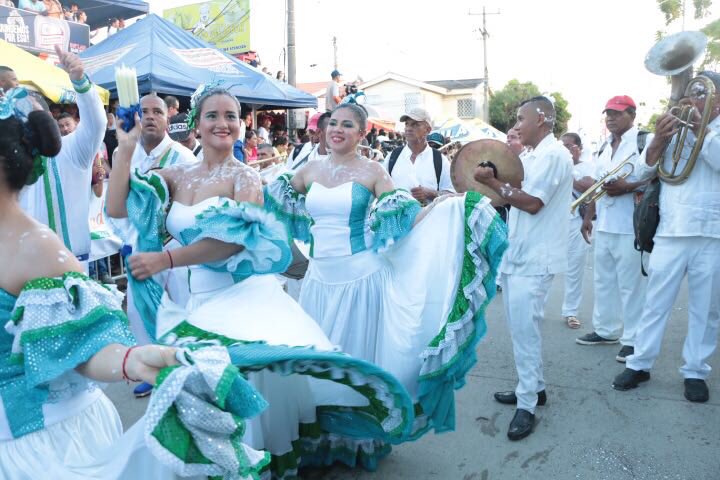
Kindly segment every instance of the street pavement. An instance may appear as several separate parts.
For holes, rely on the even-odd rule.
[[[514,389],[516,381],[511,342],[502,310],[502,299],[498,295],[487,311],[488,332],[477,348],[479,361],[468,377],[466,386],[456,394],[456,431],[439,435],[429,434],[418,441],[395,447],[375,472],[363,472],[336,466],[328,470],[311,472],[311,477],[329,480],[403,480],[407,479],[478,480],[546,479],[559,480],[720,480],[720,367],[720,354],[716,351],[709,361],[715,369],[709,378],[710,402],[703,404],[692,404],[683,398],[683,380],[678,371],[687,323],[687,290],[683,286],[667,329],[660,357],[652,371],[652,380],[629,392],[618,392],[611,388],[612,378],[625,367],[614,360],[620,346],[581,346],[574,343],[576,337],[591,330],[592,298],[592,271],[589,266],[585,271],[584,297],[579,317],[584,324],[578,331],[567,328],[560,316],[564,280],[562,276],[555,277],[542,328],[545,378],[547,383],[548,404],[537,409],[535,433],[523,440],[511,443],[505,435],[515,408],[497,403],[492,398],[493,391]],[[148,400],[133,400],[129,386],[115,383],[106,390],[117,407],[127,429],[143,412]]]

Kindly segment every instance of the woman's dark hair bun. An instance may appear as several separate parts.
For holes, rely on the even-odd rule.
[[[40,155],[48,157],[54,157],[59,153],[62,145],[61,135],[57,123],[51,115],[44,111],[39,110],[28,113],[29,138],[25,139],[31,146],[32,149],[36,149]]]

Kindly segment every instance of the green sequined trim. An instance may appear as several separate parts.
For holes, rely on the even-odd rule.
[[[128,326],[128,321],[125,313],[121,310],[112,310],[102,306],[98,306],[81,319],[56,325],[44,327],[23,332],[19,344],[24,345],[50,337],[63,337],[74,333],[96,323],[100,319],[111,314],[122,321],[123,325]],[[10,358],[12,363],[22,363],[23,359],[23,354],[11,354]],[[14,323],[21,321],[23,317],[19,317]]]
[[[485,197],[481,194],[476,192],[467,192],[465,203],[465,244],[461,276],[451,311],[446,322],[440,332],[427,346],[432,347],[438,347],[445,337],[449,325],[461,321],[471,308],[471,304],[465,293],[465,289],[476,279],[478,272],[468,247],[471,242],[472,237],[468,220],[479,202]],[[469,335],[463,343],[458,345],[458,351],[452,358],[436,370],[420,376],[420,379],[435,377],[442,374],[455,363],[458,359],[466,354],[466,348],[479,336],[485,334],[486,326],[483,320],[473,335]],[[498,223],[503,221],[496,215],[478,249],[485,250],[493,232],[497,231]],[[494,295],[488,295],[475,313],[473,322],[483,319],[485,311]],[[483,279],[484,284],[487,277],[495,274],[490,268]]]
[[[48,290],[56,288],[64,288],[64,284],[66,280],[71,278],[83,280],[90,282],[95,282],[84,274],[77,272],[70,272],[67,272],[60,277],[53,278],[45,277],[34,279],[26,283],[22,290],[23,292],[31,290]],[[111,290],[103,284],[97,284],[108,290]]]
[[[409,193],[406,189],[399,189],[399,188],[384,193],[379,196],[377,200],[379,202],[381,201],[385,198],[389,196],[393,195],[399,192],[403,192],[408,194],[409,195],[410,195],[410,191]]]
[[[144,175],[136,171],[134,176],[132,176],[130,181],[137,187],[149,187],[153,189],[155,193],[159,198],[163,206],[169,197],[169,190],[163,178],[158,174],[151,172],[146,175]]]

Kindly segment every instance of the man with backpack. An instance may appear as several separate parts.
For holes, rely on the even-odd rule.
[[[594,284],[595,294],[593,316],[593,331],[576,339],[577,343],[583,345],[623,344],[615,359],[622,363],[634,350],[635,333],[641,315],[645,297],[646,280],[641,273],[641,254],[636,249],[633,223],[634,193],[646,185],[632,174],[625,178],[610,179],[603,187],[607,194],[595,203],[589,204],[583,220],[582,235],[589,244],[593,227],[592,219],[597,214],[594,244]],[[594,180],[598,180],[629,158],[633,164],[648,142],[652,140],[652,135],[640,131],[634,125],[636,105],[630,96],[615,96],[608,101],[604,110],[606,125],[611,134],[610,139],[600,148]]]
[[[447,158],[438,151],[430,147],[427,142],[427,137],[432,129],[432,119],[429,113],[421,108],[415,108],[400,118],[400,122],[404,122],[406,143],[404,147],[394,149],[387,158],[386,165],[396,187],[410,191],[414,198],[425,205],[431,202],[438,196],[442,194],[455,192],[450,176],[450,164]]]
[[[685,179],[671,183],[660,181],[659,208],[659,222],[653,238],[652,253],[649,261],[647,298],[637,328],[635,352],[627,360],[625,370],[614,379],[613,386],[616,390],[629,390],[650,379],[650,371],[659,353],[666,326],[683,281],[687,278],[688,292],[688,330],[682,353],[684,364],[680,370],[684,380],[684,396],[690,402],[706,402],[710,398],[706,380],[712,370],[707,361],[716,348],[720,326],[720,135],[720,94],[710,95],[702,85],[696,84],[689,97],[695,110],[689,121],[692,125],[684,143],[677,172],[683,171],[693,148],[702,134],[699,112],[704,111],[706,102],[712,102],[708,124],[694,165]],[[656,125],[656,136],[635,164],[639,178],[646,179],[657,177],[659,164],[666,173],[672,170],[671,159],[677,139],[675,133],[680,126],[677,118],[667,113],[658,118]],[[720,92],[720,74],[706,71],[699,73],[714,83],[716,92]]]

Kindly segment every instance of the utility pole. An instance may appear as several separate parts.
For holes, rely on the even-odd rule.
[[[337,41],[337,37],[333,35],[332,43],[333,41],[333,46],[334,70],[338,70],[338,58]]]
[[[296,57],[295,34],[295,15],[294,0],[286,0],[287,16],[287,80],[290,85],[296,86]],[[291,137],[295,130],[295,120],[291,110],[288,110],[288,134]]]
[[[486,25],[486,19],[487,15],[496,15],[500,14],[500,11],[488,13],[486,10],[485,6],[483,6],[482,14],[478,14],[470,12],[467,14],[473,16],[478,15],[482,15],[482,26],[479,30],[482,36],[483,44],[483,60],[484,64],[483,89],[483,120],[489,124],[489,80],[487,56],[487,39],[490,37]]]

